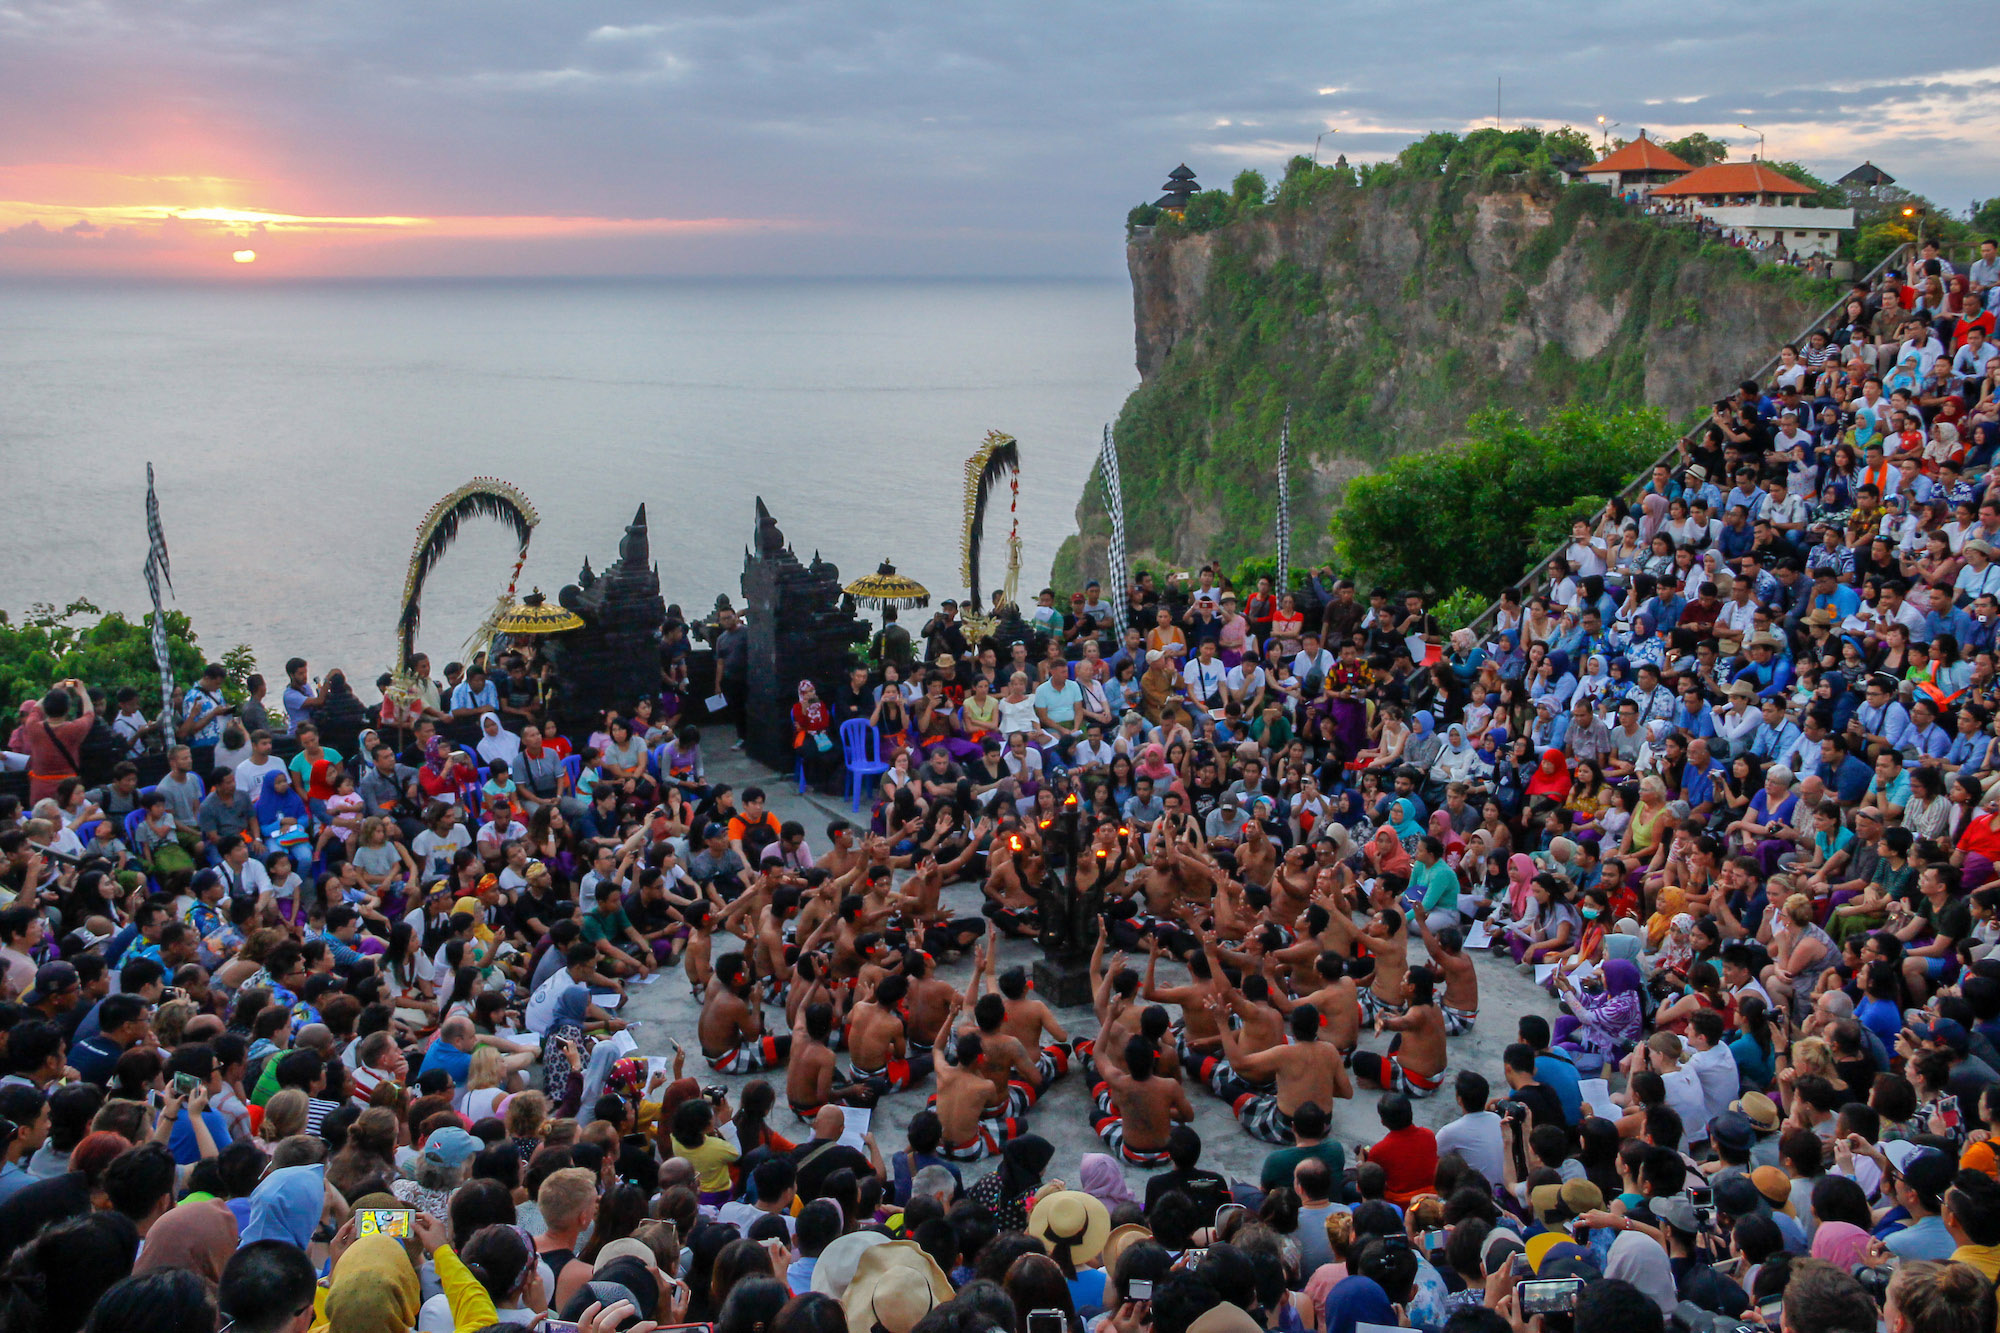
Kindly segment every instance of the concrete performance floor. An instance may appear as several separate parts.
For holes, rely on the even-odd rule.
[[[1520,1015],[1537,1011],[1553,1018],[1558,1007],[1502,954],[1479,956],[1481,1016],[1475,1033],[1450,1039],[1451,1061],[1437,1095],[1414,1103],[1419,1124],[1439,1128],[1460,1116],[1450,1088],[1453,1073],[1470,1067],[1501,1088],[1502,1055]],[[790,1111],[784,1097],[784,1070],[753,1076],[718,1075],[701,1058],[695,1033],[699,1009],[679,969],[649,987],[633,987],[621,1015],[641,1022],[634,1035],[640,1055],[672,1055],[671,1038],[678,1038],[689,1051],[688,1074],[737,1089],[751,1077],[767,1077],[779,1093],[771,1124],[777,1132],[802,1141],[810,1132]],[[815,794],[801,799],[789,775],[777,776],[727,746],[720,728],[707,765],[712,779],[736,786],[761,785],[778,820],[800,820],[816,857],[827,845],[824,829],[833,818],[844,816],[860,825],[866,813],[849,814],[840,798]],[[1029,1129],[1054,1144],[1057,1151],[1048,1175],[1075,1184],[1082,1154],[1105,1151],[1089,1120],[1089,1094],[1075,1070],[1057,1082],[1028,1117]],[[1225,1105],[1201,1086],[1188,1086],[1203,1144],[1202,1165],[1254,1183],[1270,1146],[1245,1134]],[[928,1083],[885,1098],[875,1111],[872,1130],[885,1157],[905,1145],[905,1128],[935,1086]],[[1352,1152],[1354,1145],[1374,1142],[1382,1132],[1374,1109],[1380,1093],[1359,1089],[1353,1100],[1335,1104],[1334,1134]],[[970,882],[946,886],[942,900],[957,914],[977,915],[983,898],[978,886]],[[1002,938],[999,967],[1031,966],[1042,955],[1033,943]],[[1096,1035],[1096,1017],[1087,1004],[1057,1011],[1071,1038]],[[941,975],[963,988],[971,973],[970,955],[942,969]],[[1181,965],[1163,959],[1158,980],[1178,985],[1188,975]],[[1124,1164],[1127,1181],[1141,1194],[1149,1172]],[[1364,1031],[1362,1049],[1385,1051],[1388,1038]],[[993,1159],[962,1169],[968,1183],[994,1168]],[[765,1020],[782,1030],[783,1010],[766,1005]],[[1421,957],[1421,943],[1412,945],[1412,961]],[[717,939],[716,953],[728,951],[723,938]]]

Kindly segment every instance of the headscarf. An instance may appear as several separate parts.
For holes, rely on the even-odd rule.
[[[1658,1306],[1663,1313],[1672,1311],[1678,1303],[1679,1297],[1669,1257],[1658,1241],[1640,1231],[1623,1231],[1616,1237],[1609,1252],[1604,1271],[1605,1278],[1622,1280],[1631,1284]]]
[[[1328,1294],[1325,1311],[1325,1333],[1355,1333],[1357,1323],[1364,1323],[1393,1326],[1397,1321],[1394,1311],[1385,1291],[1372,1279],[1353,1274],[1342,1280]]]
[[[1649,549],[1651,540],[1666,520],[1670,507],[1667,497],[1656,492],[1650,492],[1642,497],[1641,504],[1642,513],[1638,526],[1637,535],[1640,545]]]
[[[421,1284],[406,1252],[397,1240],[379,1235],[357,1239],[334,1265],[324,1305],[325,1326],[346,1333],[406,1333],[414,1326],[421,1309]]]
[[[1583,996],[1580,1003],[1587,1013],[1590,1026],[1600,1035],[1622,1045],[1636,1041],[1640,1033],[1643,1017],[1640,1000],[1641,978],[1636,965],[1624,959],[1604,962],[1601,970],[1605,983],[1605,990],[1601,996]]]
[[[187,1268],[213,1283],[219,1283],[225,1264],[237,1248],[239,1230],[234,1216],[225,1203],[212,1199],[186,1202],[170,1210],[152,1226],[133,1270],[136,1274],[160,1267]]]
[[[1385,824],[1376,829],[1372,844],[1378,873],[1407,875],[1411,864],[1411,858],[1392,826]]]
[[[443,776],[449,771],[453,749],[443,738],[434,735],[427,744],[425,752],[425,765],[436,775]]]
[[[511,770],[518,760],[521,748],[519,738],[506,731],[500,722],[497,713],[487,712],[480,715],[479,723],[482,737],[477,746],[477,753],[489,764],[497,759],[508,763]],[[489,719],[492,724],[492,730],[486,729]]]
[[[1413,741],[1433,735],[1435,731],[1435,719],[1429,711],[1419,710],[1410,715],[1410,722]]]
[[[1560,748],[1549,748],[1544,751],[1540,761],[1526,788],[1527,796],[1546,796],[1559,801],[1567,798],[1571,789],[1572,779],[1565,755]]]
[[[1023,1198],[1039,1186],[1042,1180],[1042,1173],[1054,1156],[1053,1145],[1038,1135],[1029,1134],[1012,1140],[1003,1149],[1002,1161],[998,1171],[1003,1199],[1010,1200]]]
[[[325,1165],[313,1164],[278,1169],[269,1173],[252,1193],[250,1217],[240,1236],[239,1245],[267,1239],[284,1240],[303,1250],[309,1245],[323,1211]]]
[[[1079,1183],[1080,1190],[1097,1198],[1110,1210],[1122,1204],[1138,1203],[1137,1199],[1130,1193],[1118,1163],[1107,1154],[1085,1154],[1081,1160]]]
[[[1341,792],[1336,798],[1330,816],[1338,824],[1351,830],[1366,817],[1359,793],[1353,790]]]
[[[1844,1222],[1821,1222],[1814,1232],[1810,1253],[1812,1257],[1825,1260],[1850,1273],[1857,1267],[1866,1263],[1870,1234],[1853,1224]]]
[[[1170,781],[1175,779],[1174,771],[1164,760],[1165,751],[1163,746],[1156,742],[1143,746],[1133,770],[1135,776],[1146,776],[1157,783],[1164,779]]]
[[[1446,750],[1453,755],[1460,755],[1472,748],[1467,738],[1464,728],[1457,723],[1453,723],[1447,728],[1445,746]]]
[[[1508,914],[1515,920],[1525,919],[1530,907],[1532,882],[1537,870],[1533,861],[1527,854],[1517,852],[1510,856],[1507,865],[1508,881]]]
[[[1415,804],[1407,798],[1397,798],[1390,807],[1390,825],[1397,837],[1401,839],[1421,838],[1424,834],[1424,828],[1415,821]]]
[[[259,826],[267,830],[275,828],[281,818],[291,817],[301,829],[309,821],[310,813],[289,772],[278,767],[267,774],[261,786],[254,808]]]

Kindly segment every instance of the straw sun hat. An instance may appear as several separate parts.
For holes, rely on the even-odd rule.
[[[954,1293],[946,1275],[926,1251],[913,1241],[886,1241],[863,1252],[841,1300],[850,1333],[869,1333],[877,1326],[887,1333],[907,1333],[935,1308],[951,1301]]]

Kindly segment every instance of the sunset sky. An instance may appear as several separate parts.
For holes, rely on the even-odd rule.
[[[667,5],[521,0],[264,0],[0,0],[0,274],[124,273],[249,281],[272,276],[548,274],[1119,274],[1122,217],[1184,159],[1210,185],[1249,165],[1274,173],[1328,129],[1323,157],[1383,158],[1424,132],[1494,124],[1495,77],[1505,79],[1505,122],[1596,128],[1598,116],[1668,139],[1698,128],[1727,140],[1746,159],[1763,129],[1771,157],[1799,159],[1831,179],[1867,157],[1952,210],[2000,190],[2000,46],[1991,17],[1964,5],[1892,8],[1839,1],[1780,14],[1731,3],[1114,3],[900,4],[787,0]]]

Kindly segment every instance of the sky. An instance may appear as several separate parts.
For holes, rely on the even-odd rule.
[[[1424,133],[1495,125],[1497,79],[1504,122],[1672,137],[1702,129],[1749,158],[1763,130],[1769,157],[1802,161],[1830,180],[1868,157],[1945,208],[2000,193],[2000,46],[1990,14],[1959,2],[1900,9],[1829,0],[1784,23],[1735,3],[1522,2],[1126,3],[901,3],[758,0],[673,5],[562,0],[0,0],[0,274],[129,274],[245,281],[288,276],[657,275],[1120,275],[1123,216],[1183,160],[1210,186],[1254,166],[1274,177],[1293,153],[1379,160]]]

